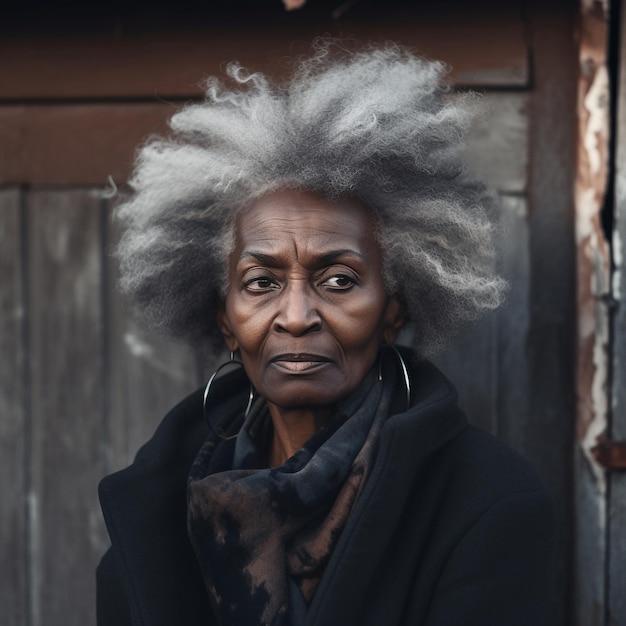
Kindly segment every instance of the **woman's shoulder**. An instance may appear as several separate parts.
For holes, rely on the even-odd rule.
[[[530,492],[545,493],[545,487],[527,460],[506,443],[470,424],[450,445],[449,449],[445,451],[445,455],[455,474],[457,480],[468,487],[476,486],[493,497],[508,496],[517,493]]]
[[[395,464],[403,467],[405,477],[410,477],[407,496],[410,501],[432,501],[447,519],[455,519],[459,527],[470,524],[493,507],[531,510],[527,502],[532,502],[532,508],[549,524],[552,517],[552,501],[547,490],[528,461],[506,443],[472,425],[458,405],[458,397],[453,385],[432,364],[424,363],[413,370],[416,379],[416,401],[411,411],[392,419],[383,445],[389,446],[388,452]]]
[[[171,462],[173,456],[193,459],[199,448],[208,436],[210,429],[204,410],[204,400],[205,388],[202,387],[189,394],[170,409],[161,420],[151,438],[138,450],[133,465],[153,464],[157,458],[166,463]],[[224,415],[228,419],[232,411],[227,410],[230,404],[237,404],[237,399],[245,385],[244,379],[240,372],[230,372],[216,380],[211,389],[211,395],[207,401],[211,406],[212,421],[221,421]]]
[[[183,399],[170,409],[162,419],[151,438],[139,449],[134,460],[134,464],[152,463],[158,458],[168,463],[170,455],[185,456],[195,454],[199,445],[207,437],[208,429],[203,418],[202,403],[202,389],[198,389]]]
[[[403,445],[410,447],[423,447],[426,435],[429,441],[440,441],[431,451],[430,464],[441,468],[450,480],[473,492],[477,490],[496,498],[518,492],[545,492],[544,486],[527,460],[505,442],[473,425],[458,405],[458,398],[454,385],[431,363],[422,363],[418,371],[421,381],[418,390],[418,400],[412,414],[408,413],[404,422],[398,420],[399,438]]]

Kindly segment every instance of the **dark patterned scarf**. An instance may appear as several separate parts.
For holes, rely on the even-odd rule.
[[[256,402],[236,440],[223,440],[211,435],[201,449],[190,472],[188,488],[188,529],[214,609],[224,625],[249,626],[259,624],[287,626],[302,623],[323,572],[374,459],[381,425],[389,414],[395,387],[394,376],[388,376],[381,382],[372,371],[333,418],[307,441],[304,446],[281,466],[266,469],[266,453],[272,433],[271,420],[263,400]]]

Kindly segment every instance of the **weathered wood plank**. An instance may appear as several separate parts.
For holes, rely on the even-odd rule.
[[[225,61],[238,60],[245,66],[275,73],[285,72],[285,57],[306,53],[313,38],[323,35],[350,38],[357,41],[396,41],[412,47],[425,56],[445,60],[453,69],[453,78],[460,84],[487,86],[527,86],[529,79],[528,58],[522,18],[518,7],[504,4],[486,11],[460,2],[437,9],[437,3],[419,4],[404,8],[354,7],[339,19],[332,18],[330,9],[323,13],[270,11],[269,7],[260,15],[249,9],[238,9],[236,16],[221,17],[216,7],[210,5],[210,12],[200,12],[192,23],[170,13],[166,28],[161,24],[153,24],[144,11],[140,25],[117,20],[112,25],[105,14],[101,23],[85,23],[72,27],[72,19],[66,20],[57,31],[45,24],[45,37],[32,27],[16,37],[15,27],[0,38],[0,99],[50,99],[153,98],[157,96],[165,99],[197,97],[201,92],[200,83],[204,77],[221,73]],[[61,36],[51,37],[50,32],[60,32]]]
[[[0,107],[0,182],[7,183],[102,185],[111,177],[120,185],[128,177],[136,147],[151,134],[166,132],[168,118],[176,112],[176,105],[161,103],[147,104],[101,103],[97,104],[69,104],[56,106],[34,105],[11,105]],[[526,187],[528,121],[526,111],[528,96],[523,93],[488,93],[484,100],[489,113],[484,124],[478,125],[468,138],[468,162],[472,169],[494,187],[505,193],[523,192]]]
[[[557,575],[553,592],[553,626],[570,626],[576,622],[572,614],[572,554],[574,519],[572,508],[572,448],[575,408],[574,402],[575,324],[576,315],[575,292],[573,205],[575,142],[577,66],[574,34],[577,17],[577,4],[564,0],[528,0],[525,4],[528,16],[529,43],[533,57],[533,86],[529,106],[529,179],[530,315],[527,347],[528,383],[525,390],[528,404],[527,430],[535,433],[531,445],[525,446],[523,453],[532,463],[553,495],[558,516]]]
[[[506,302],[496,315],[496,349],[494,369],[497,373],[497,385],[495,392],[496,413],[494,417],[496,434],[514,448],[523,453],[532,446],[537,434],[530,423],[527,392],[528,386],[528,369],[527,348],[530,319],[530,250],[527,199],[520,197],[504,197],[503,201],[501,255],[501,274],[510,282]]]
[[[491,313],[471,326],[462,330],[458,335],[454,337],[444,352],[437,355],[433,360],[455,386],[459,395],[459,404],[473,424],[489,432],[495,432],[495,418],[494,393],[496,386],[494,367],[495,340],[494,335],[494,317]]]
[[[466,158],[468,165],[473,172],[488,183],[491,187],[503,193],[525,193],[528,183],[528,110],[529,94],[522,92],[487,92],[484,97],[484,104],[487,111],[484,119],[475,125],[468,136]]]
[[[474,424],[499,436],[518,449],[523,447],[526,419],[524,375],[527,365],[525,354],[528,329],[529,260],[527,210],[525,198],[516,196],[503,196],[502,201],[500,272],[510,282],[510,291],[506,303],[498,312],[489,314],[454,338],[449,348],[434,360],[450,378],[458,389],[460,405]]]
[[[107,220],[108,234],[107,258],[109,282],[107,289],[107,313],[109,321],[109,370],[108,409],[109,453],[108,472],[129,465],[137,450],[153,433],[156,427],[167,411],[201,384],[198,374],[197,360],[191,349],[184,345],[172,342],[141,327],[137,322],[128,306],[124,306],[116,285],[118,275],[116,262],[112,255],[112,250],[118,238],[116,225]]]
[[[109,176],[119,183],[127,179],[136,148],[148,135],[166,130],[166,121],[176,110],[173,104],[118,104],[64,105],[55,106],[33,105],[4,106],[0,108],[0,184],[24,182],[37,185],[56,184],[91,185],[106,185]]]
[[[618,108],[616,135],[615,188],[613,255],[615,266],[612,288],[612,294],[615,304],[612,328],[612,341],[611,425],[610,434],[612,441],[626,441],[626,62],[626,3],[622,0],[620,34],[621,48],[617,102]],[[612,472],[609,477],[608,530],[608,575],[609,587],[607,596],[608,606],[608,626],[615,626],[626,623],[626,527],[626,472]]]
[[[32,416],[33,430],[31,456],[33,488],[31,501],[35,550],[32,625],[37,626],[82,626],[94,624],[95,582],[94,569],[104,546],[104,536],[96,490],[97,482],[102,470],[103,400],[103,339],[101,309],[101,204],[99,198],[89,191],[62,190],[55,192],[31,192],[28,197],[28,219],[30,286],[29,290],[32,375]]]
[[[20,191],[14,189],[0,191],[0,355],[0,454],[0,550],[3,572],[0,587],[0,614],[4,623],[14,626],[27,625],[27,599],[28,595],[27,576],[27,525],[25,500],[28,492],[25,457],[28,437],[25,398],[25,358],[23,341],[24,331],[22,245],[22,226],[20,216]]]

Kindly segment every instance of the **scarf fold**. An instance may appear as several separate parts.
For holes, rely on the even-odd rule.
[[[255,403],[236,440],[221,440],[212,434],[200,450],[190,472],[188,486],[188,529],[212,603],[223,624],[247,626],[254,624],[289,626],[300,623],[314,595],[325,567],[375,458],[380,429],[390,413],[396,386],[396,372],[391,370],[382,382],[372,371],[328,423],[314,434],[295,454],[279,467],[263,468],[272,431],[270,416],[262,398]]]

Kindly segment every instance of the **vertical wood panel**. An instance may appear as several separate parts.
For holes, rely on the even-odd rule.
[[[56,191],[29,193],[28,208],[31,279],[30,277],[33,437],[32,460],[33,491],[31,502],[36,553],[33,612],[33,626],[87,626],[95,623],[95,565],[103,547],[103,536],[96,486],[102,467],[102,419],[103,393],[101,295],[100,200],[88,191]]]
[[[503,196],[501,204],[501,247],[500,272],[510,282],[510,291],[503,307],[465,330],[435,362],[451,379],[459,391],[460,405],[474,424],[499,436],[517,449],[523,449],[536,434],[527,430],[526,374],[527,366],[526,352],[529,318],[529,242],[526,200],[521,196]]]
[[[528,0],[526,4],[529,19],[528,29],[533,58],[534,89],[531,93],[529,116],[531,123],[529,135],[529,228],[530,268],[528,363],[528,383],[526,389],[528,408],[527,430],[534,433],[533,440],[524,446],[523,453],[532,463],[553,495],[558,515],[557,575],[553,592],[553,626],[572,626],[575,622],[571,612],[572,548],[574,517],[572,506],[572,448],[575,413],[574,401],[575,323],[575,291],[573,205],[573,178],[575,153],[576,52],[574,45],[576,4],[565,0]]]
[[[196,357],[188,346],[169,341],[141,327],[133,315],[128,303],[124,302],[117,288],[117,265],[112,253],[119,236],[116,228],[109,218],[107,222],[107,263],[109,280],[107,289],[108,303],[110,353],[109,398],[108,402],[110,417],[108,426],[110,441],[108,470],[112,471],[128,465],[132,460],[138,448],[150,438],[158,424],[168,410],[199,386]]]
[[[20,194],[17,189],[0,191],[0,356],[0,457],[0,552],[2,563],[2,574],[0,584],[0,614],[3,623],[13,626],[21,626],[26,624],[27,581],[27,559],[25,505],[27,489],[25,471],[26,415],[24,400],[23,305],[23,277],[21,241]]]
[[[525,193],[528,185],[528,108],[529,96],[527,92],[487,92],[482,99],[486,113],[484,117],[476,122],[469,132],[466,159],[472,171],[492,187],[506,194]]]
[[[497,328],[496,367],[497,375],[496,406],[496,434],[521,453],[531,446],[538,433],[532,428],[528,410],[527,384],[528,378],[528,361],[527,354],[530,308],[529,296],[530,282],[529,232],[527,202],[524,197],[504,197],[503,201],[502,234],[502,274],[509,282],[509,290],[506,304],[497,312]]]
[[[494,434],[498,434],[498,411],[507,407],[498,407],[499,390],[512,381],[519,390],[520,377],[525,365],[523,351],[519,350],[520,333],[525,332],[519,318],[527,315],[528,245],[526,205],[521,195],[505,195],[502,199],[502,271],[505,277],[512,281],[512,289],[507,302],[501,311],[488,315],[453,339],[449,348],[435,359],[438,366],[451,378],[459,393],[460,403],[474,424]],[[466,159],[472,171],[502,193],[522,194],[527,188],[528,119],[527,115],[528,93],[491,92],[484,98],[489,113],[484,121],[473,129],[468,139]],[[506,424],[525,423],[521,405],[516,405],[503,390],[501,402],[516,409],[515,416],[503,418],[505,439],[508,432]],[[525,394],[514,391],[510,397],[518,400]],[[507,371],[514,371],[516,375],[507,377]],[[509,368],[503,373],[502,366]]]
[[[453,339],[448,348],[441,354],[437,355],[434,361],[456,387],[459,395],[459,404],[473,424],[489,432],[495,433],[495,415],[494,392],[496,384],[496,374],[494,370],[495,336],[495,317],[490,313],[478,322],[465,329]]]

